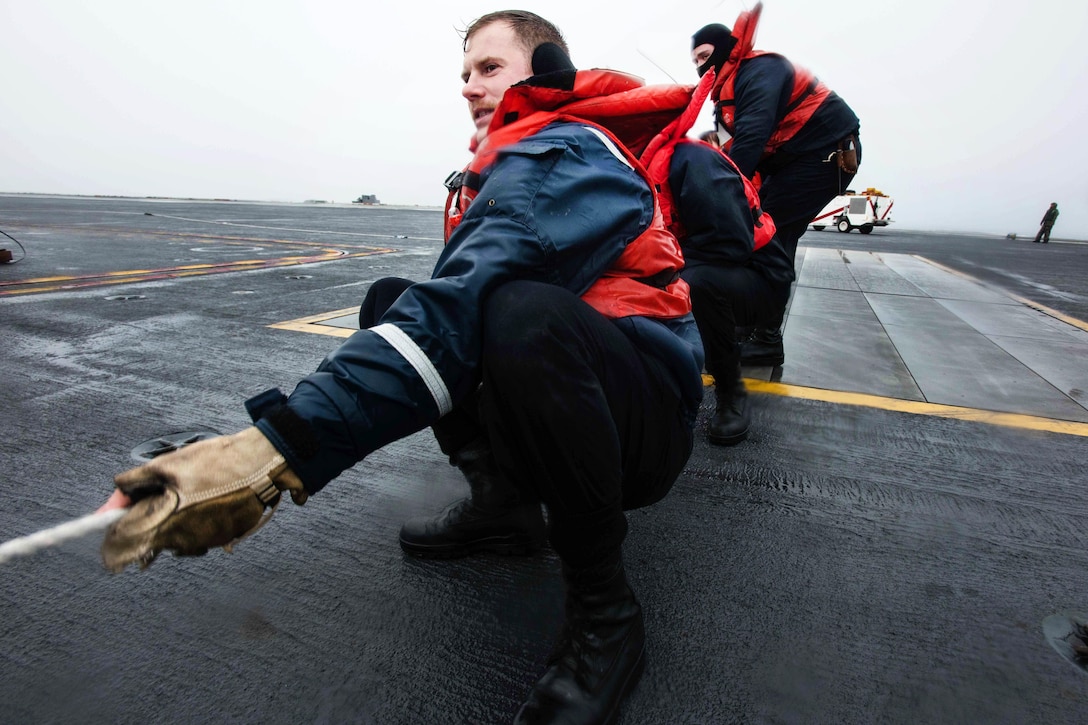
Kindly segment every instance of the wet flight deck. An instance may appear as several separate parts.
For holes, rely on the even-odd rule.
[[[1053,238],[1048,246],[996,236],[909,232],[892,226],[866,235],[811,231],[802,239],[781,367],[745,369],[754,411],[751,438],[733,449],[709,446],[700,435],[687,468],[666,500],[632,514],[625,553],[630,579],[647,613],[647,672],[624,708],[621,723],[1088,723],[1088,675],[1073,649],[1088,606],[1088,243]],[[165,555],[145,572],[105,573],[98,560],[96,535],[0,566],[0,720],[23,723],[507,723],[542,669],[562,619],[562,586],[554,554],[422,562],[403,556],[395,540],[403,519],[438,510],[464,489],[426,430],[374,453],[300,508],[285,503],[270,524],[234,550],[189,560]],[[0,195],[0,248],[12,249],[16,264],[0,265],[0,487],[0,541],[89,513],[109,495],[112,475],[135,464],[149,441],[236,431],[249,423],[241,401],[273,385],[288,390],[355,328],[357,308],[371,282],[386,275],[425,279],[440,249],[441,213],[429,209]]]

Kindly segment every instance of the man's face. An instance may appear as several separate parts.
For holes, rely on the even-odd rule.
[[[476,141],[480,143],[487,135],[488,127],[495,109],[509,87],[532,76],[531,57],[518,41],[514,32],[507,22],[494,22],[476,31],[467,42],[464,57],[462,76],[464,83],[462,94],[468,102],[470,114],[476,127]]]
[[[714,52],[714,45],[708,43],[704,43],[694,48],[691,55],[692,61],[697,68],[706,62]]]

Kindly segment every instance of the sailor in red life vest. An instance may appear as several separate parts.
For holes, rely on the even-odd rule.
[[[651,504],[665,496],[688,460],[701,393],[702,347],[693,317],[678,244],[665,227],[652,187],[630,150],[604,129],[562,112],[571,93],[637,89],[628,75],[589,74],[583,83],[566,56],[558,29],[532,13],[509,11],[483,16],[464,35],[463,93],[476,126],[471,202],[453,205],[457,218],[430,280],[405,286],[369,326],[354,333],[288,396],[273,388],[245,403],[255,425],[236,434],[197,443],[116,476],[113,502],[132,507],[108,532],[102,551],[106,567],[148,566],[163,549],[192,556],[232,543],[261,524],[285,491],[301,504],[345,470],[388,443],[456,416],[456,432],[468,441],[448,454],[516,489],[520,516],[534,522],[529,539],[544,533],[538,500],[549,509],[549,541],[560,560],[567,593],[565,632],[549,666],[516,716],[516,723],[600,723],[612,721],[642,672],[645,635],[641,607],[627,582],[621,552],[627,529],[625,510]],[[495,501],[471,496],[419,528],[405,527],[415,554],[460,555],[480,547]],[[467,521],[477,536],[451,531]]]
[[[718,74],[712,96],[715,103],[715,117],[723,145],[742,173],[759,184],[763,210],[775,220],[779,237],[792,261],[799,239],[820,210],[834,197],[844,192],[854,177],[861,155],[858,117],[845,102],[810,73],[780,55],[752,49],[762,5],[758,2],[751,11],[741,12],[732,29],[720,24],[706,25],[692,37],[692,58],[701,76],[713,67]],[[768,325],[757,328],[741,350],[745,365],[781,365],[784,360],[781,330],[785,309],[784,303]]]
[[[704,345],[706,370],[714,379],[715,408],[707,426],[707,439],[711,444],[729,446],[739,443],[748,437],[750,418],[748,395],[742,377],[737,327],[752,327],[771,322],[788,299],[795,275],[793,261],[777,236],[773,218],[761,210],[757,193],[730,160],[718,149],[704,142],[688,141],[675,146],[668,179],[677,216],[676,232],[682,247],[686,265],[681,277],[690,285],[694,313]]]

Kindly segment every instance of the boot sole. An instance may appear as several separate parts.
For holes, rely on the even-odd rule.
[[[438,559],[454,559],[484,553],[490,553],[508,556],[528,556],[534,554],[543,544],[521,541],[512,541],[501,538],[490,538],[468,543],[453,545],[438,545],[432,546],[406,541],[400,538],[400,546],[405,553],[419,558]]]
[[[742,442],[748,438],[749,431],[745,429],[742,433],[731,436],[715,436],[708,433],[707,438],[710,443],[720,446],[733,446]]]

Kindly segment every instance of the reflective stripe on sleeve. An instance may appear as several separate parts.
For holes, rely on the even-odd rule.
[[[633,168],[632,164],[626,159],[616,146],[612,140],[598,129],[590,126],[583,126],[585,128],[593,133],[600,138],[610,152],[623,163],[630,168]]]
[[[383,338],[414,368],[429,390],[441,416],[447,414],[452,408],[452,403],[449,391],[437,370],[420,348],[407,334],[393,324],[385,323],[368,329]]]

